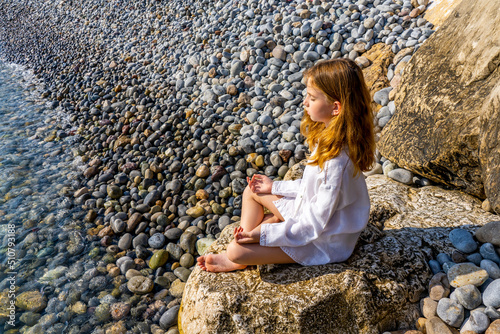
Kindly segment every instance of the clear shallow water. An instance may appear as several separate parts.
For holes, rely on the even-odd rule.
[[[65,122],[64,115],[53,109],[47,108],[44,101],[39,99],[40,93],[32,77],[20,67],[0,61],[0,301],[0,331],[9,329],[9,312],[4,307],[24,291],[39,291],[49,300],[66,281],[57,282],[57,279],[42,279],[43,275],[59,266],[69,266],[77,260],[87,247],[84,237],[73,238],[74,228],[82,225],[82,217],[84,213],[73,205],[71,195],[78,186],[77,180],[80,163],[79,159],[73,157],[71,148],[75,142],[76,136],[69,136],[61,140],[56,140],[56,131]],[[78,241],[81,251],[68,256],[67,249],[72,241]],[[15,328],[24,325],[19,319],[24,310],[15,309]]]

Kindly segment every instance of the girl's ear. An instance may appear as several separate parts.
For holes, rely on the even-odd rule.
[[[332,116],[338,116],[340,114],[341,110],[341,105],[339,101],[336,101],[333,103]]]

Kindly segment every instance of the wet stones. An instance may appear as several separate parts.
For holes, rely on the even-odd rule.
[[[179,244],[182,249],[188,253],[193,254],[195,253],[195,247],[197,239],[195,235],[189,232],[184,232],[181,236],[179,240]]]
[[[141,276],[134,276],[127,282],[127,286],[130,291],[137,294],[145,294],[151,292],[154,286],[154,283],[150,278]]]
[[[142,217],[141,213],[135,212],[137,213],[132,214],[128,220],[127,223],[127,229],[126,227],[127,232],[131,232],[135,230],[135,229],[142,219]]]
[[[177,324],[177,318],[180,307],[181,306],[177,305],[169,309],[164,313],[160,319],[160,325],[163,329],[167,329],[176,324]]]
[[[36,313],[44,310],[47,305],[46,297],[42,295],[39,291],[27,291],[18,295],[15,302],[16,307],[27,311]]]
[[[154,270],[162,266],[167,262],[169,255],[169,253],[164,249],[160,249],[153,254],[149,262],[149,267]]]

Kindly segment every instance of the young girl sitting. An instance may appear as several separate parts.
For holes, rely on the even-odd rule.
[[[234,232],[234,240],[228,245],[226,253],[205,255],[198,258],[198,265],[204,270],[215,272],[224,272],[242,269],[250,265],[289,263],[298,263],[304,265],[315,265],[345,261],[352,253],[360,233],[366,226],[369,218],[370,202],[362,171],[369,170],[374,161],[375,143],[373,129],[373,117],[370,105],[370,96],[361,69],[352,61],[345,59],[335,59],[318,63],[303,74],[307,82],[307,95],[304,101],[305,111],[301,125],[301,132],[306,138],[310,148],[314,148],[301,179],[292,181],[273,181],[265,175],[254,175],[243,193],[242,210],[240,225]],[[267,208],[273,213],[265,216],[263,207]]]

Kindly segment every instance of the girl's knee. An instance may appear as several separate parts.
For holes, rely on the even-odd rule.
[[[249,185],[247,185],[244,190],[243,195],[245,197],[252,196],[253,194],[252,190],[250,189]]]
[[[244,253],[244,249],[237,243],[233,240],[228,246],[226,251],[227,257],[230,261],[239,264],[245,264],[244,262],[245,258]]]

